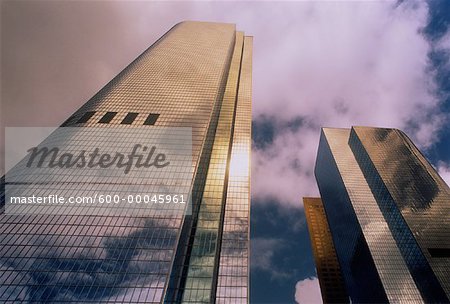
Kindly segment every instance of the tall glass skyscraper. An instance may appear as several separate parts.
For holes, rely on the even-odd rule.
[[[325,212],[321,198],[305,197],[303,200],[304,209],[307,221],[316,268],[320,286],[323,303],[349,303],[349,298],[346,291],[339,264]]]
[[[450,189],[408,137],[401,131],[393,129],[362,127],[353,127],[349,129],[322,128],[315,170],[316,177],[335,248],[348,294],[352,302],[435,303],[448,303],[450,298]]]
[[[46,142],[63,142],[75,151],[91,147],[93,143],[119,152],[129,142],[139,143],[153,136],[176,148],[173,157],[186,157],[180,152],[189,151],[189,166],[180,166],[150,175],[143,169],[132,169],[126,176],[123,169],[104,171],[98,169],[94,175],[87,167],[67,171],[63,166],[52,173],[36,175],[34,170],[26,170],[23,161],[12,169],[11,180],[27,182],[9,182],[7,173],[2,189],[13,184],[22,195],[39,195],[43,185],[62,195],[93,196],[102,191],[131,191],[142,194],[161,185],[172,185],[189,190],[191,204],[180,212],[167,213],[154,211],[149,212],[107,213],[103,210],[95,214],[76,208],[69,213],[19,214],[8,212],[8,190],[2,190],[2,203],[0,247],[0,302],[105,303],[247,303],[249,292],[249,236],[252,52],[252,38],[236,30],[233,24],[194,22],[183,22],[176,25],[136,59],[78,110],[59,128],[47,138]],[[180,128],[188,128],[192,134],[177,133]],[[184,147],[187,136],[193,147]],[[188,176],[188,184],[182,182]]]

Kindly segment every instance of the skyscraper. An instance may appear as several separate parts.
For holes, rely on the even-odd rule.
[[[345,289],[345,286],[340,269],[330,230],[321,198],[303,197],[304,209],[307,221],[316,268],[320,286],[323,303],[349,303],[349,299]]]
[[[0,255],[2,270],[0,274],[0,300],[13,302],[100,303],[106,302],[147,303],[248,303],[250,178],[252,38],[236,30],[233,24],[194,22],[183,22],[176,25],[136,59],[70,117],[65,123],[45,140],[49,143],[62,141],[75,152],[97,145],[121,152],[127,143],[138,144],[152,136],[172,147],[172,156],[192,160],[189,166],[180,166],[150,175],[137,167],[124,174],[123,166],[105,171],[98,169],[93,173],[87,166],[69,171],[62,165],[57,173],[36,175],[35,171],[25,170],[25,162],[19,163],[6,178],[2,201]],[[9,201],[8,186],[15,186],[11,193],[26,195],[42,195],[52,189],[62,195],[80,195],[92,197],[100,192],[144,193],[162,184],[189,190],[191,204],[179,212],[165,213],[157,210],[147,211],[143,208],[121,214],[89,213],[95,209],[76,208],[74,213],[55,213],[35,214],[28,211],[24,214],[8,214]],[[184,128],[192,131],[188,134],[176,130]]]
[[[393,129],[362,127],[353,127],[349,129],[322,128],[315,170],[315,174],[347,291],[352,302],[403,302],[407,303],[420,302],[437,303],[448,302],[450,298],[450,189],[411,141],[403,132]]]

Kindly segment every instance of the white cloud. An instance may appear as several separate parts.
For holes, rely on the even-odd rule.
[[[309,278],[297,282],[295,288],[295,301],[300,304],[316,304],[323,303],[322,300],[319,283],[317,277]]]
[[[439,174],[446,183],[450,186],[450,165],[443,162],[439,162],[438,165],[437,170]]]
[[[319,129],[313,129],[301,128],[301,131],[287,131],[277,134],[274,140],[273,144],[262,150],[257,149],[253,151],[252,174],[253,178],[252,182],[253,192],[253,198],[266,199],[274,199],[282,204],[287,204],[297,206],[301,206],[301,202],[302,196],[313,196],[318,194],[317,188],[315,182],[313,172],[320,131]]]

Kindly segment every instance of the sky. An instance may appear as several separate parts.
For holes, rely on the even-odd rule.
[[[320,296],[301,197],[319,195],[313,173],[321,127],[347,127],[359,125],[399,128],[406,132],[424,153],[446,181],[450,184],[450,2],[446,1],[296,2],[197,2],[47,1],[1,1],[1,126],[57,126],[94,94],[151,44],[175,24],[183,20],[191,20],[235,23],[238,29],[254,37],[253,72],[253,114],[251,249],[251,303],[320,303]]]

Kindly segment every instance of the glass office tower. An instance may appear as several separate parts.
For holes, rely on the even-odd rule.
[[[2,196],[0,251],[0,298],[1,302],[66,303],[248,303],[250,176],[252,56],[252,38],[236,30],[233,24],[194,22],[178,23],[129,65],[77,111],[57,130],[70,129],[70,140],[66,135],[62,140],[74,147],[93,141],[119,149],[128,140],[138,141],[147,137],[145,130],[162,130],[160,138],[175,136],[169,133],[178,128],[189,128],[192,133],[192,165],[155,176],[148,176],[141,170],[132,170],[127,177],[118,171],[109,171],[108,175],[97,174],[94,179],[86,169],[42,177],[36,176],[21,191],[30,195],[40,190],[31,185],[42,178],[48,184],[49,179],[61,194],[71,193],[74,180],[86,196],[101,191],[133,188],[142,191],[163,182],[177,184],[176,176],[191,176],[189,183],[181,186],[189,189],[191,200],[188,212],[136,214],[91,214],[84,212],[65,214],[8,214],[4,189]],[[55,132],[46,141],[60,141]],[[29,171],[21,171],[19,162],[16,176]],[[2,188],[8,187],[8,177]],[[184,142],[180,139],[170,145]]]
[[[450,298],[450,189],[411,141],[403,132],[393,129],[362,127],[353,127],[349,129],[322,128],[315,170],[315,174],[347,291],[352,302],[447,303]]]
[[[308,197],[304,197],[303,202],[314,258],[315,263],[320,286],[323,303],[349,303],[349,298],[346,292],[345,287],[330,230],[321,198]]]

